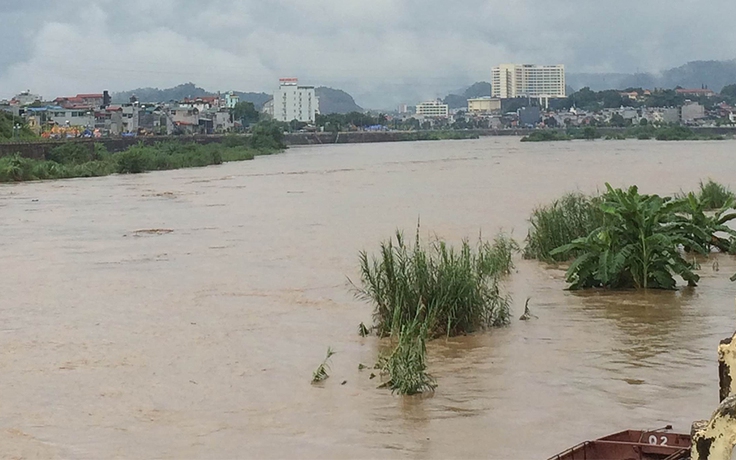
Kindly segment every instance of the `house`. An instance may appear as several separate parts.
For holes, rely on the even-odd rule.
[[[10,101],[9,100],[9,105],[24,107],[43,101],[41,95],[32,94],[29,90],[21,92],[17,95]]]
[[[234,124],[230,112],[226,110],[220,110],[213,113],[212,117],[213,121],[213,128],[215,132],[220,133],[230,132],[234,128]]]
[[[685,124],[691,124],[701,119],[705,118],[705,110],[703,106],[697,102],[686,101],[680,109],[680,121]]]
[[[73,109],[76,108],[88,107],[97,108],[102,107],[105,103],[105,94],[79,94],[72,97],[59,97],[54,100],[54,104],[61,107]]]
[[[238,94],[237,96],[233,91],[230,92],[225,94],[225,99],[224,104],[226,108],[230,109],[235,108],[236,105],[240,102]]]
[[[700,89],[691,89],[679,88],[674,91],[679,95],[685,96],[700,97],[713,97],[717,94],[711,90],[706,88]]]
[[[67,108],[59,106],[49,106],[46,110],[46,120],[50,123],[66,127],[81,127],[90,128],[95,126],[95,114],[91,107],[87,106],[81,106],[74,108]]]
[[[190,98],[185,98],[179,105],[183,107],[196,108],[200,113],[213,108],[218,109],[221,107],[221,102],[219,96],[202,96],[204,97]]]

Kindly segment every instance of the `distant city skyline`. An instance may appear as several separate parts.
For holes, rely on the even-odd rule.
[[[47,98],[107,89],[113,92],[143,87],[167,88],[189,80],[211,90],[261,91],[271,93],[278,88],[278,78],[292,75],[311,85],[345,89],[365,108],[395,107],[398,103],[433,99],[475,81],[491,81],[491,68],[504,62],[564,64],[568,73],[659,71],[694,60],[729,59],[736,57],[736,33],[729,21],[736,13],[736,3],[720,0],[709,2],[706,10],[693,2],[635,2],[628,0],[606,3],[588,1],[572,3],[566,0],[503,2],[494,0],[465,2],[448,7],[446,2],[406,0],[317,0],[310,2],[213,0],[205,3],[188,0],[111,2],[27,0],[7,2],[0,13],[0,39],[6,45],[0,55],[0,98],[7,98],[28,89]]]

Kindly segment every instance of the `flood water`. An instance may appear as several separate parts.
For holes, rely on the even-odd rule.
[[[302,147],[252,161],[198,169],[0,186],[0,447],[3,456],[27,458],[471,458],[520,459],[545,458],[586,439],[629,428],[657,428],[670,423],[688,433],[692,420],[707,418],[718,404],[716,345],[736,328],[735,285],[727,280],[736,268],[731,256],[717,256],[720,270],[703,261],[699,287],[676,292],[574,293],[565,291],[564,272],[522,259],[507,283],[515,299],[511,326],[471,336],[433,341],[429,346],[430,370],[440,384],[433,396],[404,398],[380,389],[357,364],[374,364],[381,343],[374,337],[360,338],[357,325],[371,322],[371,306],[354,298],[346,278],[357,279],[358,250],[373,250],[398,227],[412,234],[420,217],[422,232],[455,241],[506,230],[522,241],[531,209],[572,189],[591,193],[608,181],[615,186],[638,184],[643,192],[669,193],[691,189],[708,177],[733,186],[735,142],[606,141],[523,144],[516,138],[485,138],[480,140]],[[311,375],[330,345],[335,350],[329,378],[322,386],[310,385]],[[520,323],[525,298],[538,319]]]

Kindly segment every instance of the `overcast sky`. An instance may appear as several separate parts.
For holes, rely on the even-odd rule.
[[[480,80],[489,80],[491,67],[504,62],[565,64],[568,72],[620,72],[655,71],[702,59],[732,59],[736,57],[736,1],[732,0],[510,0],[290,0],[0,0],[0,98],[7,98],[26,88],[47,98],[84,92],[117,91],[149,86],[163,88],[190,81],[209,90],[273,91],[279,77],[295,76],[304,84],[331,86],[349,91],[365,108],[390,108],[401,102],[414,103],[421,99],[443,96],[449,91]]]

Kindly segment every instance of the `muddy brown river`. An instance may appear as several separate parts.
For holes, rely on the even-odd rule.
[[[455,242],[504,230],[523,240],[531,208],[573,189],[591,193],[608,181],[615,186],[638,184],[643,192],[671,193],[691,189],[706,177],[736,186],[735,142],[606,141],[523,144],[516,138],[485,138],[480,140],[302,147],[252,161],[198,169],[0,186],[0,456],[14,458],[214,458],[452,458],[543,459],[583,440],[627,428],[657,428],[670,423],[688,433],[691,421],[708,417],[718,404],[716,346],[736,328],[734,258],[722,255],[702,264],[700,286],[675,292],[573,293],[565,291],[564,272],[522,259],[507,284],[514,297],[513,321],[510,327],[429,344],[430,370],[440,385],[429,397],[399,397],[379,388],[357,364],[374,364],[381,343],[374,337],[360,338],[357,324],[371,321],[371,306],[353,297],[346,277],[357,278],[357,251],[374,249],[398,227],[413,232],[420,217],[423,235],[435,234]],[[310,385],[311,374],[330,345],[335,350],[329,379],[321,386]],[[538,320],[518,322],[526,296]]]

